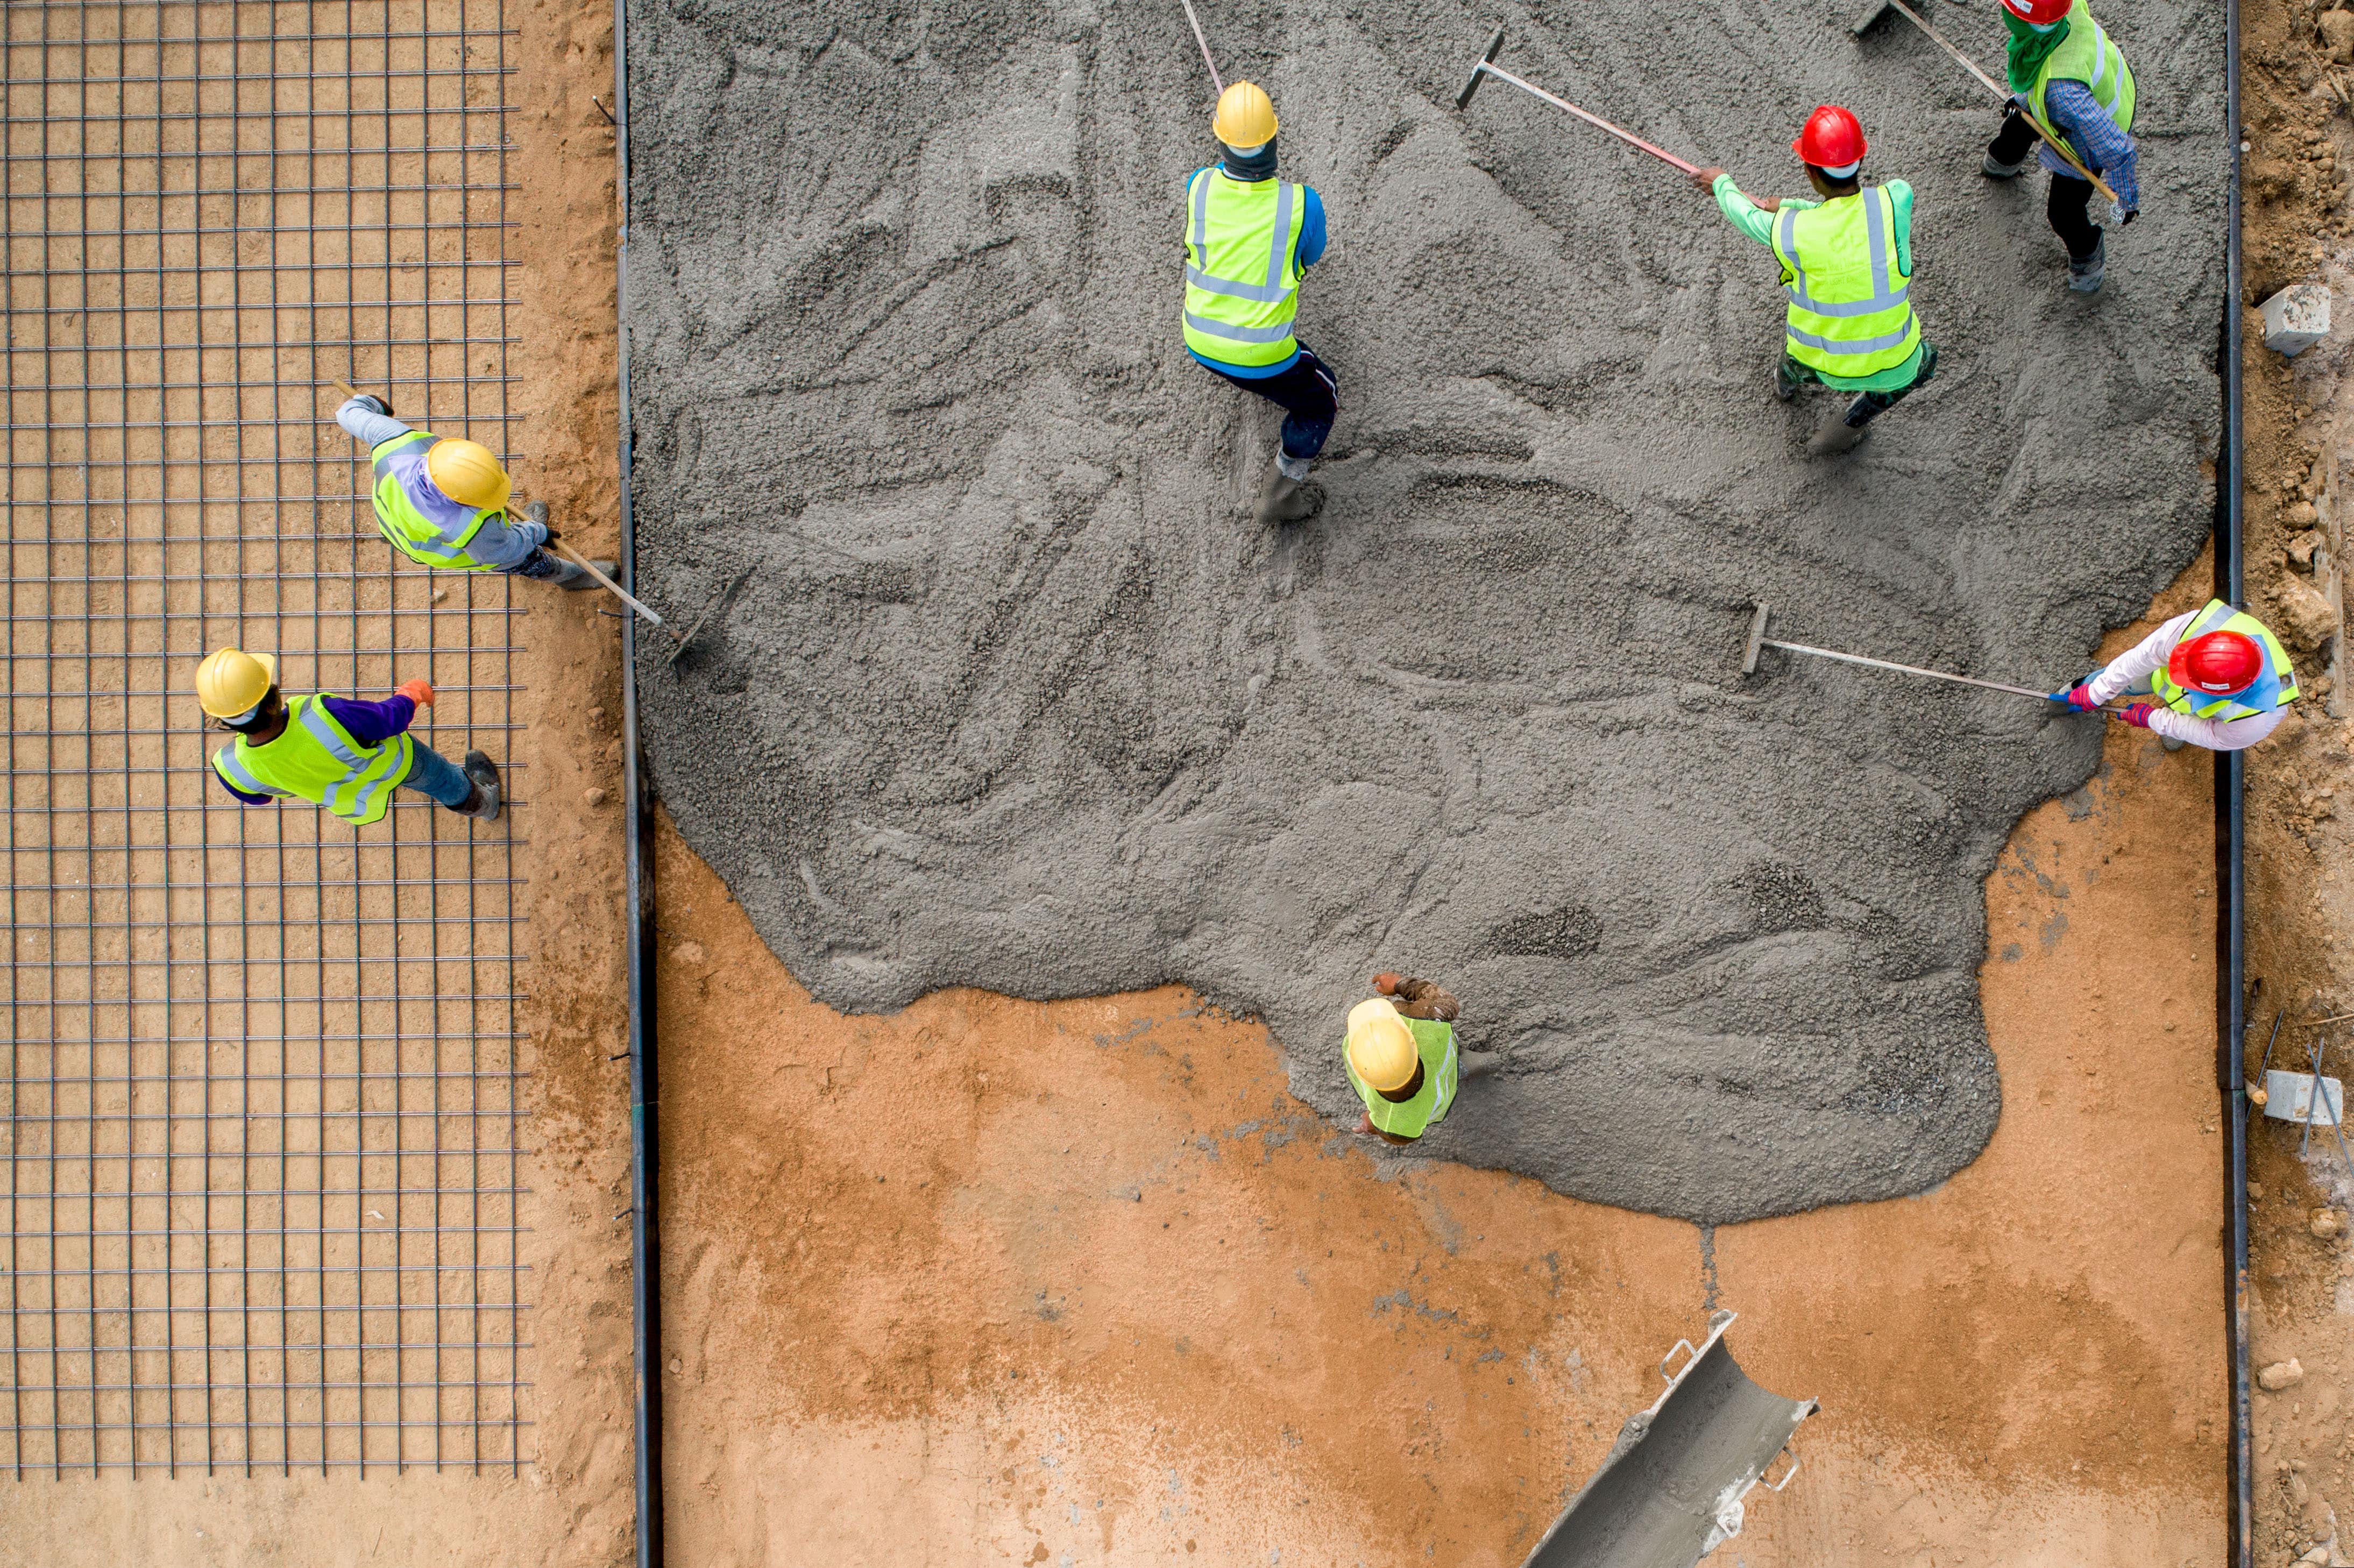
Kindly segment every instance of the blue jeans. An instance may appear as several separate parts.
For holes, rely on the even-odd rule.
[[[401,787],[416,790],[453,810],[461,808],[471,797],[474,787],[472,779],[460,769],[430,748],[420,744],[414,747],[414,758],[409,773],[399,781]]]

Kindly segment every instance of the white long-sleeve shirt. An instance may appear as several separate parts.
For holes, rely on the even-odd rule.
[[[2197,611],[2168,620],[2148,637],[2108,664],[2088,683],[2089,694],[2105,705],[2136,689],[2149,692],[2148,677],[2165,665]],[[2199,718],[2179,713],[2154,702],[2148,727],[2160,735],[2215,751],[2244,749],[2269,735],[2281,722],[2285,710],[2278,708],[2254,715],[2226,721]]]
[[[486,516],[465,547],[467,554],[492,567],[504,568],[522,565],[546,538],[545,525],[495,512]],[[392,417],[379,413],[355,398],[345,401],[336,411],[336,423],[372,451],[378,445],[409,432],[412,428]]]

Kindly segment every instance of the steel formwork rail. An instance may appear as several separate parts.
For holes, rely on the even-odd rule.
[[[12,718],[0,846],[8,872],[6,1190],[7,1392],[0,1399],[0,1468],[23,1476],[414,1466],[517,1468],[530,1462],[522,1125],[528,1069],[519,1016],[516,837],[417,805],[356,832],[302,807],[243,808],[208,778],[208,745],[185,692],[195,660],[224,641],[281,652],[293,673],[333,670],[365,697],[420,669],[440,677],[437,736],[515,734],[514,612],[504,578],[460,578],[458,604],[429,604],[369,527],[366,455],[324,418],[335,377],[390,389],[405,411],[509,452],[507,39],[500,0],[424,0],[402,12],[341,0],[17,0],[0,15],[0,251],[9,270],[0,389],[12,574],[0,649]]]

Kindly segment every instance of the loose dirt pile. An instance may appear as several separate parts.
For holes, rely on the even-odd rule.
[[[1916,185],[1916,302],[1941,372],[1840,468],[1797,455],[1819,408],[1769,402],[1780,305],[1771,260],[1665,171],[1504,88],[1450,105],[1487,24],[1449,8],[1214,15],[1224,67],[1274,91],[1288,177],[1314,182],[1330,206],[1335,250],[1309,278],[1300,331],[1341,372],[1343,408],[1310,524],[1265,534],[1233,514],[1269,456],[1273,418],[1186,360],[1176,332],[1181,181],[1207,157],[1208,90],[1178,10],[639,7],[633,12],[633,333],[641,549],[657,602],[695,608],[742,565],[760,568],[695,659],[640,672],[663,798],[792,971],[831,1005],[885,1011],[955,982],[1045,999],[1182,981],[1273,1026],[1297,1092],[1328,1116],[1355,1117],[1332,1039],[1373,968],[1433,974],[1467,997],[1469,1042],[1513,1054],[1425,1145],[1431,1154],[1532,1173],[1562,1192],[1665,1213],[1723,1221],[1925,1189],[1977,1156],[1999,1111],[1974,974],[1986,951],[1981,885],[2019,813],[2089,776],[2101,737],[2026,705],[1820,667],[1734,674],[1747,603],[1767,597],[1787,636],[2021,680],[2062,681],[2191,558],[2209,524],[2220,256],[2221,44],[2210,13],[2168,3],[2110,19],[2137,68],[2145,204],[2095,302],[2066,295],[2037,178],[1994,187],[1976,172],[1992,101],[1914,33],[1847,40],[1844,12],[1655,8],[1613,0],[1554,29],[1514,16],[1508,65],[1769,193],[1801,187],[1787,140],[1816,101],[1856,106],[1874,141],[1869,173]],[[1953,14],[1972,48],[2000,57],[1986,15]]]

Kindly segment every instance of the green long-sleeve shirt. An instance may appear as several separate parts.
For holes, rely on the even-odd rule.
[[[1713,182],[1712,190],[1723,215],[1744,235],[1771,249],[1775,215],[1758,207],[1738,188],[1730,175],[1722,175]],[[1890,390],[1911,386],[1918,375],[1923,349],[1919,348],[1900,365],[1862,377],[1838,376],[1804,368],[1825,386],[1845,390]],[[1909,277],[1913,273],[1910,238],[1914,194],[1906,182],[1894,180],[1884,183],[1895,214],[1895,240],[1899,270]],[[1778,204],[1783,210],[1805,210],[1823,204],[1811,199],[1785,197]]]

